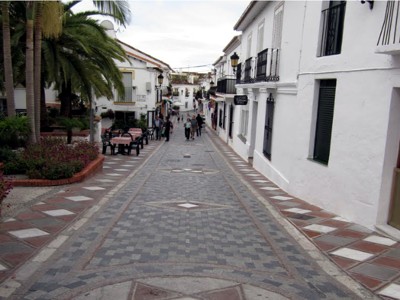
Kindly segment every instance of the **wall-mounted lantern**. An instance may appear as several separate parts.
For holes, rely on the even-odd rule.
[[[164,78],[162,74],[161,74],[157,77],[159,86],[161,87],[161,86],[163,82],[163,80]]]
[[[233,69],[233,73],[235,74],[237,65],[238,65],[239,57],[235,51],[234,54],[230,57],[231,61],[231,65]]]
[[[372,11],[374,4],[374,0],[370,0],[364,1],[366,0],[361,0],[361,3],[364,4],[367,2],[369,3],[369,7]]]

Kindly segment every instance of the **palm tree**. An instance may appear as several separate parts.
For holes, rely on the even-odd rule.
[[[70,111],[69,107],[70,103],[66,100],[74,94],[79,94],[82,99],[88,100],[94,95],[112,98],[113,94],[113,87],[122,92],[123,86],[121,79],[121,73],[115,64],[114,59],[121,61],[126,60],[126,54],[117,42],[106,34],[105,29],[94,20],[87,18],[86,13],[73,14],[67,10],[65,10],[63,22],[63,31],[60,37],[56,39],[44,39],[43,44],[43,52],[45,59],[46,68],[49,76],[48,80],[55,83],[55,89],[59,90],[61,95],[62,111],[65,116],[69,116]]]
[[[40,69],[41,63],[40,61],[41,49],[42,23],[41,25],[42,13],[43,1],[26,1],[26,41],[25,84],[26,92],[27,114],[31,130],[31,135],[29,139],[29,143],[35,143],[39,140],[40,134],[40,85],[41,73]],[[60,15],[57,15],[58,10],[54,10],[44,17],[56,20],[51,23],[60,24]],[[46,30],[56,36],[59,32],[59,27],[53,27],[49,26]],[[50,5],[55,4],[50,2]]]
[[[3,19],[2,26],[3,24],[3,48],[4,68],[4,72],[5,84],[7,99],[7,112],[8,116],[15,116],[16,112],[15,110],[14,91],[14,87],[12,67],[11,43],[10,32],[9,7],[9,1],[3,1],[1,4],[2,15]]]
[[[41,98],[44,97],[44,93],[41,93],[42,81],[41,63],[42,49],[42,35],[46,37],[58,37],[62,31],[62,26],[63,4],[57,1],[37,1],[35,4],[35,19],[34,52],[34,96],[35,118],[35,124],[36,140],[40,140],[41,108]]]
[[[67,117],[71,117],[71,101],[76,95],[80,95],[81,100],[90,103],[94,95],[97,97],[102,96],[112,98],[114,87],[120,94],[124,89],[120,72],[113,59],[122,61],[127,59],[125,52],[117,42],[106,34],[105,29],[94,20],[87,17],[87,13],[82,13],[74,14],[65,7],[63,22],[63,31],[59,38],[48,38],[43,40],[43,54],[49,83],[52,82],[57,90],[60,92],[59,97],[61,101],[61,114]]]
[[[26,47],[25,78],[26,84],[25,82],[26,96],[27,114],[29,125],[31,130],[31,134],[29,138],[29,143],[36,143],[37,141],[36,137],[35,122],[34,96],[34,43],[33,39],[34,35],[34,2],[29,0],[26,4]]]
[[[65,62],[62,64],[56,63],[63,68],[56,69],[63,71],[57,76],[64,79],[59,84],[62,93],[71,94],[73,90],[79,92],[85,99],[91,99],[93,93],[96,95],[107,95],[109,98],[112,93],[112,84],[116,84],[118,90],[122,85],[119,78],[120,74],[115,66],[110,62],[110,58],[123,59],[123,55],[118,48],[114,45],[104,52],[100,51],[94,51],[99,49],[85,49],[84,42],[79,49],[83,53],[77,52],[74,54],[68,52],[70,59],[75,59],[74,63]],[[48,29],[52,32],[54,25],[45,25],[44,22],[54,16],[57,22],[61,19],[57,15],[58,9],[53,7],[48,10],[53,12],[44,17],[44,8],[55,3],[59,5],[60,1],[26,1],[24,2],[11,2],[15,5],[22,6],[25,10],[25,43],[22,49],[26,48],[25,59],[25,77],[26,97],[28,118],[32,134],[30,138],[30,142],[36,142],[39,135],[39,129],[40,115],[36,110],[39,106],[39,100],[38,83],[41,77],[40,66],[40,50],[42,33]],[[112,16],[120,24],[125,25],[129,18],[129,10],[127,1],[93,1],[95,5],[99,8],[100,12],[87,12],[86,16],[98,14]],[[102,54],[101,58],[109,58],[103,61],[93,58],[85,62],[86,66],[79,69],[76,64],[80,57],[94,55]],[[73,1],[66,5],[68,11],[75,5],[82,1]],[[80,73],[76,80],[72,75],[77,74]],[[97,38],[97,45],[102,44]],[[104,63],[101,67],[95,64]],[[107,74],[111,77],[106,77],[102,74]],[[73,47],[67,51],[74,51]],[[2,43],[7,45],[7,40]],[[6,72],[9,75],[13,72]],[[7,7],[2,5],[2,9]],[[5,24],[7,30],[7,21]],[[47,71],[53,69],[50,67]],[[80,34],[76,33],[75,37]]]

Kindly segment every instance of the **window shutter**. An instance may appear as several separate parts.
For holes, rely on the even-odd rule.
[[[261,52],[263,49],[264,30],[264,19],[263,22],[259,24],[258,28],[257,39],[257,52]]]
[[[315,139],[314,152],[314,159],[323,163],[328,164],[330,152],[331,136],[333,119],[334,111],[334,106],[336,87],[336,80],[321,80],[320,85],[318,107]]]
[[[283,3],[281,3],[275,10],[274,15],[273,28],[273,32],[272,47],[276,49],[280,49],[281,47],[282,34],[283,20]]]
[[[232,104],[230,105],[229,116],[229,137],[232,138],[233,124],[233,120],[234,108]]]
[[[271,160],[272,139],[273,119],[275,102],[273,97],[271,93],[267,100],[267,105],[265,122],[264,129],[264,139],[263,152],[267,159]]]

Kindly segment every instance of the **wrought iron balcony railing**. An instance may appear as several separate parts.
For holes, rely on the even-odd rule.
[[[343,31],[345,11],[346,7],[346,2],[341,0],[340,4],[332,6],[322,11],[322,24],[323,26],[322,31],[322,35],[320,47],[320,56],[326,56],[340,54],[341,50]]]
[[[267,48],[259,53],[257,58],[256,81],[279,81],[278,69],[279,55],[279,49]]]
[[[279,65],[280,53],[279,49],[268,48],[258,53],[257,57],[252,57],[247,59],[244,63],[244,71],[242,71],[243,64],[240,64],[237,66],[236,77],[236,84],[245,83],[264,82],[279,81]]]
[[[385,14],[384,18],[380,32],[377,44],[378,48],[378,52],[392,54],[400,54],[400,26],[399,28],[400,21],[399,16],[400,18],[400,4],[398,0],[394,1],[387,1]]]
[[[217,92],[227,94],[236,94],[236,90],[235,86],[236,80],[233,76],[225,76],[217,80]]]

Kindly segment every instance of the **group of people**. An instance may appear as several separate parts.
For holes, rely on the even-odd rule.
[[[153,128],[155,132],[155,140],[161,140],[162,135],[167,139],[164,141],[168,142],[173,129],[173,124],[170,120],[170,116],[168,114],[164,123],[162,115],[159,116],[157,115],[154,120],[153,124]],[[201,130],[204,123],[203,118],[198,113],[197,118],[194,114],[190,117],[188,112],[186,122],[184,122],[185,134],[186,140],[190,139],[194,140],[195,132],[199,136],[201,136]],[[178,120],[181,118],[178,114]],[[182,121],[185,119],[182,115]]]
[[[168,142],[170,137],[170,133],[172,132],[173,128],[173,124],[170,120],[170,116],[169,115],[166,117],[166,121],[164,123],[162,115],[160,113],[160,116],[156,116],[154,121],[153,126],[155,132],[156,140],[161,140],[161,136],[164,135],[166,139],[166,142]]]
[[[190,118],[189,114],[185,123],[184,122],[185,134],[186,140],[189,140],[190,137],[193,141],[195,133],[197,133],[197,136],[201,136],[201,130],[204,122],[202,117],[198,113],[197,117],[194,115]]]

